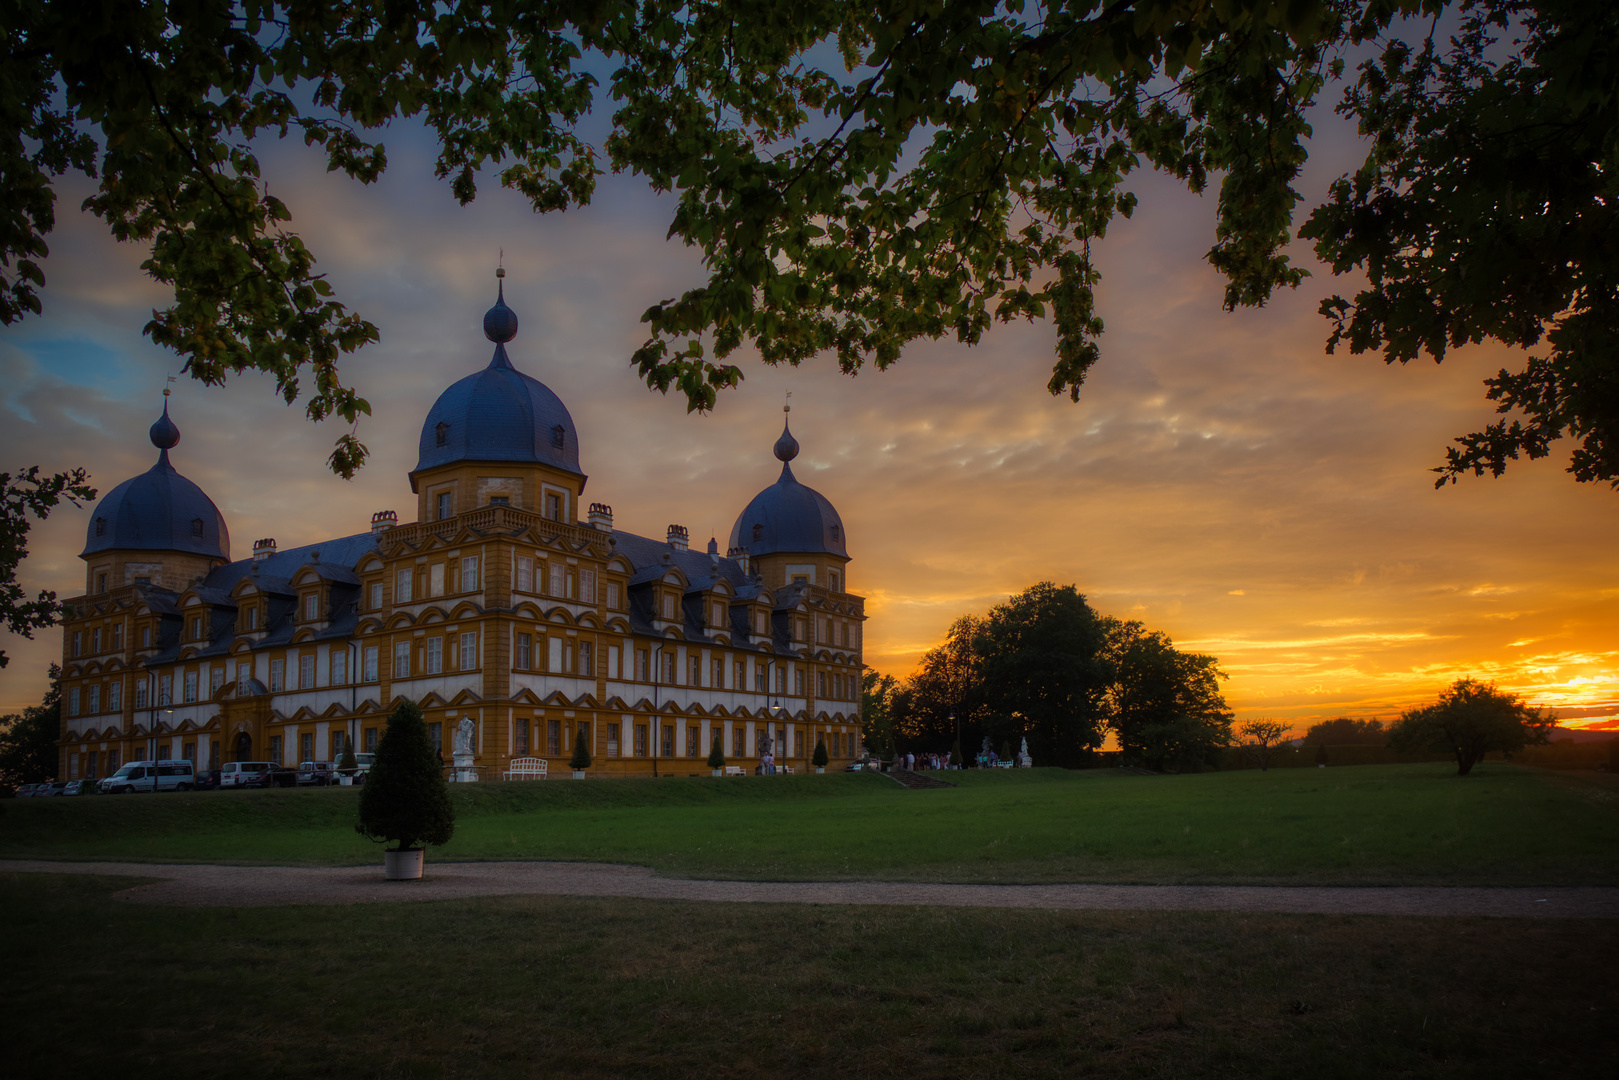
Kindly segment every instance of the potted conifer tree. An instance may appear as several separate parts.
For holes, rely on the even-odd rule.
[[[574,749],[570,762],[570,768],[574,779],[583,779],[592,761],[588,745],[588,740],[576,736]]]
[[[426,844],[447,844],[454,832],[454,811],[435,749],[431,744],[420,707],[414,702],[402,702],[390,716],[362,790],[359,821],[355,830],[375,842],[392,842],[395,846],[384,851],[385,875],[388,880],[412,880],[421,878]]]
[[[829,757],[824,741],[824,737],[818,736],[816,746],[813,753],[812,760],[816,773],[824,773]]]
[[[715,777],[723,776],[725,761],[721,741],[717,739],[711,739],[711,751],[708,756],[707,763]]]
[[[358,770],[358,763],[353,751],[351,741],[344,739],[342,752],[339,757],[337,768],[342,786],[351,786],[355,775]]]

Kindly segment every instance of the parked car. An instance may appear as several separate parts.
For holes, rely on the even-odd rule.
[[[325,761],[306,761],[299,764],[296,776],[296,785],[301,786],[328,786],[336,783],[337,774],[333,763]]]
[[[44,785],[36,783],[27,783],[19,785],[14,794],[15,798],[29,798],[35,796],[37,789]]]
[[[33,798],[49,797],[62,795],[68,784],[68,781],[53,781],[37,785]]]
[[[60,794],[66,796],[88,795],[97,793],[97,781],[90,779],[68,781]]]
[[[200,791],[205,790],[216,790],[221,787],[222,771],[218,769],[210,769],[198,773],[196,777],[195,789]]]
[[[111,776],[101,781],[99,787],[102,793],[121,794],[140,792],[189,791],[195,784],[195,767],[189,759],[174,760],[139,761],[126,764]]]
[[[354,776],[354,783],[358,785],[363,784],[370,769],[374,764],[376,755],[372,753],[357,753],[355,756],[358,768]]]
[[[244,777],[238,786],[261,788],[278,787],[292,787],[296,785],[298,773],[296,769],[272,763],[241,763]]]

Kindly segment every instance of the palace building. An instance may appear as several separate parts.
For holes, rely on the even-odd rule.
[[[502,290],[483,322],[495,353],[486,367],[450,385],[427,412],[411,481],[417,520],[402,524],[393,510],[375,513],[364,531],[281,551],[273,538],[255,541],[250,558],[233,561],[227,522],[213,501],[170,462],[181,436],[167,409],[149,431],[159,457],[151,469],[120,484],[93,506],[85,548],[86,592],[70,600],[64,624],[60,776],[93,779],[139,758],[190,758],[202,769],[229,760],[337,760],[347,739],[359,751],[373,749],[396,702],[418,701],[448,762],[456,727],[472,719],[476,760],[483,778],[498,779],[513,757],[542,757],[564,775],[578,739],[591,750],[591,775],[700,775],[715,741],[728,762],[751,771],[767,738],[778,763],[803,772],[821,740],[837,768],[861,754],[860,701],[863,598],[849,592],[847,534],[833,504],[792,474],[798,444],[786,427],[773,449],[782,471],[737,516],[723,557],[715,539],[699,552],[679,524],[658,540],[615,529],[610,505],[582,502],[586,485],[578,434],[567,408],[548,387],[516,368],[506,352],[519,327]]]

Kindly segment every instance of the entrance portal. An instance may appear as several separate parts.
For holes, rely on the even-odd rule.
[[[249,760],[251,753],[251,736],[246,732],[240,732],[234,742],[234,761],[241,762]]]

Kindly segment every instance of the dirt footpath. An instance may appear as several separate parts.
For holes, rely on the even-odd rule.
[[[1000,885],[875,882],[742,882],[661,878],[644,868],[618,865],[544,862],[436,862],[429,860],[423,881],[385,882],[379,865],[331,868],[230,866],[0,860],[0,872],[91,874],[164,879],[116,893],[115,898],[134,903],[181,906],[264,906],[456,899],[500,895],[553,895],[757,903],[1003,907],[1062,909],[1237,911],[1242,912],[1555,918],[1619,918],[1619,887],[1506,888],[1502,887],[1173,886],[1056,884]]]

